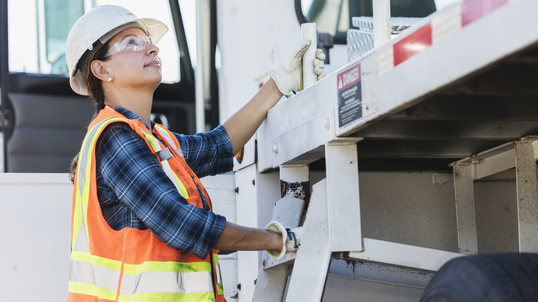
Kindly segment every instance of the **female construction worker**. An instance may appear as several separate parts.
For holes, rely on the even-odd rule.
[[[70,75],[70,85],[76,93],[90,96],[97,104],[98,114],[90,124],[75,166],[72,223],[72,251],[68,301],[224,301],[217,254],[219,250],[268,250],[277,258],[295,249],[286,230],[276,222],[264,230],[244,227],[229,222],[211,211],[211,200],[198,177],[230,171],[232,167],[232,158],[253,135],[270,109],[283,95],[289,95],[302,87],[302,56],[311,43],[305,43],[296,50],[282,68],[270,72],[271,78],[255,96],[238,112],[222,125],[207,133],[190,136],[175,134],[150,120],[153,93],[161,81],[161,65],[156,44],[168,29],[162,22],[152,19],[140,19],[122,7],[108,5],[96,7],[78,20],[69,33],[66,45],[66,54]],[[318,78],[323,77],[323,54],[318,52],[315,62]]]

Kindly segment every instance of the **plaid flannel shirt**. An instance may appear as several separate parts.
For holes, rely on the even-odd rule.
[[[105,129],[98,140],[96,150],[96,167],[97,193],[104,218],[113,229],[118,230],[128,227],[143,229],[149,228],[159,239],[172,248],[195,255],[203,259],[209,254],[225,225],[226,218],[208,210],[207,202],[198,188],[203,200],[205,209],[191,205],[183,198],[169,179],[143,139],[125,123],[113,123]],[[207,133],[201,133],[191,136],[175,134],[183,151],[186,162],[199,178],[210,175],[231,171],[233,154],[232,147],[225,129],[222,125]],[[118,112],[130,119],[140,120],[147,126],[135,113],[122,108],[113,108]]]

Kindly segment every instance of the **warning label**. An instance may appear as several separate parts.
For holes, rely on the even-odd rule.
[[[363,118],[376,113],[379,109],[378,86],[377,73],[378,63],[377,56],[375,53],[337,74],[338,111],[339,125],[340,134],[346,131],[365,120]]]
[[[362,117],[363,116],[362,103],[361,74],[361,69],[360,62],[337,75],[338,101],[339,127],[342,127]]]

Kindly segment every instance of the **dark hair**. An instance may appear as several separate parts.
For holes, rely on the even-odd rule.
[[[96,77],[91,70],[91,63],[95,60],[107,61],[109,59],[104,57],[108,51],[109,42],[107,42],[100,46],[95,46],[96,50],[92,52],[86,52],[79,61],[79,63],[88,62],[85,66],[76,66],[82,71],[83,69],[84,82],[88,90],[90,98],[95,101],[95,107],[96,111],[92,119],[92,120],[98,115],[99,111],[105,108],[105,100],[104,91],[101,80]],[[69,178],[73,184],[75,176],[78,161],[79,153],[71,160]],[[89,55],[90,59],[86,60]]]
[[[91,63],[96,60],[106,61],[109,59],[104,57],[108,51],[109,42],[107,42],[101,46],[92,54],[87,54],[91,56],[86,66],[83,67],[85,72],[84,75],[84,81],[89,93],[90,98],[96,102],[96,116],[100,110],[105,108],[104,99],[104,92],[101,80],[96,77],[91,70]]]

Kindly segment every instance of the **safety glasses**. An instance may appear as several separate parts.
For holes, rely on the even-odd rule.
[[[147,36],[134,35],[129,35],[125,37],[121,40],[113,45],[106,54],[105,58],[113,55],[123,51],[144,51],[149,42],[152,46],[157,44]]]

